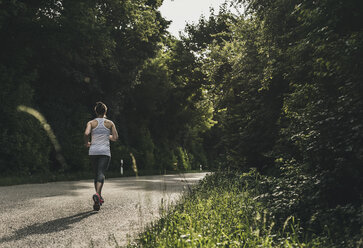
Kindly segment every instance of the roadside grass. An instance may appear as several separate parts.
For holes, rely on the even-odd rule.
[[[276,225],[274,218],[266,207],[256,199],[258,187],[250,187],[249,185],[258,183],[258,179],[254,177],[254,173],[248,173],[238,176],[215,173],[207,176],[202,182],[181,199],[180,203],[174,207],[163,208],[160,219],[146,228],[144,232],[140,234],[136,241],[127,246],[132,247],[330,247],[330,240],[319,236],[309,240],[304,237],[304,231],[292,215],[283,222]]]

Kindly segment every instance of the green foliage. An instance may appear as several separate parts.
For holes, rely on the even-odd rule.
[[[111,119],[122,128],[126,126],[125,121],[121,119],[126,112],[124,106],[125,95],[129,94],[137,75],[145,60],[155,55],[168,23],[161,16],[157,9],[161,5],[160,1],[136,0],[138,1],[32,1],[28,2],[0,1],[0,28],[2,51],[0,58],[1,113],[5,121],[0,124],[1,132],[1,167],[2,175],[27,173],[42,173],[47,171],[72,173],[89,170],[87,152],[83,145],[83,132],[87,121],[91,119],[92,108],[96,101],[103,100],[110,108],[109,114]],[[55,133],[61,145],[63,153],[69,168],[61,168],[56,159],[56,155],[49,143],[48,139],[36,121],[22,113],[15,113],[18,105],[33,106],[45,116]],[[145,144],[138,147],[140,155],[140,165],[147,161],[153,169],[153,151],[151,138],[146,137]],[[114,150],[123,149],[126,143],[116,144]],[[142,133],[142,127],[136,133]],[[121,130],[125,135],[125,130]]]
[[[227,40],[231,40],[231,32],[230,28],[231,24],[235,21],[235,17],[231,13],[228,7],[226,2],[219,7],[218,13],[215,13],[214,9],[211,9],[209,15],[210,13],[208,20],[205,16],[201,16],[197,24],[187,24],[185,28],[185,32],[181,38],[186,44],[190,50],[198,53],[208,48],[209,44],[214,42],[218,43],[222,43]]]
[[[128,141],[133,148],[140,152],[136,155],[137,160],[144,161],[143,155],[147,152],[149,157],[154,157],[155,167],[161,171],[166,170],[187,170],[207,163],[204,152],[200,135],[210,129],[213,124],[213,107],[204,91],[203,84],[203,75],[198,67],[199,65],[197,59],[183,42],[171,38],[167,39],[155,57],[146,61],[136,80],[131,92],[126,99],[129,108],[124,110],[131,125],[128,129]],[[151,164],[143,163],[142,168],[150,168]],[[139,131],[147,128],[147,134]],[[153,145],[148,147],[148,139]]]
[[[15,18],[14,15],[24,12],[24,4],[6,3],[1,3],[0,32],[2,39],[2,47],[3,51],[0,56],[0,112],[2,119],[0,126],[1,131],[0,136],[0,171],[2,176],[7,175],[28,175],[38,172],[45,173],[51,169],[49,165],[50,143],[47,138],[44,131],[36,120],[22,113],[17,112],[17,105],[29,105],[33,103],[34,90],[32,84],[37,78],[36,70],[30,67],[26,61],[30,59],[33,54],[28,44],[24,44],[18,39],[23,39],[23,36],[18,37],[13,27],[17,25],[25,25],[26,17],[20,20]],[[4,4],[8,8],[2,8]]]
[[[3,119],[0,125],[0,168],[2,177],[33,174],[80,173],[89,170],[87,152],[83,145],[82,137],[86,122],[92,118],[93,105],[98,100],[104,101],[109,108],[108,116],[115,122],[120,134],[120,141],[112,146],[113,161],[111,169],[116,173],[119,169],[119,161],[124,158],[126,171],[131,165],[130,151],[134,155],[139,168],[147,171],[186,170],[198,168],[237,168],[246,170],[252,167],[267,176],[257,184],[251,181],[248,190],[235,184],[228,192],[219,195],[211,189],[210,195],[192,203],[216,214],[217,218],[209,223],[222,226],[210,241],[214,244],[228,242],[232,237],[235,241],[269,245],[289,245],[280,232],[281,243],[266,235],[264,240],[254,232],[241,233],[246,228],[240,219],[253,223],[256,213],[237,212],[244,207],[240,202],[249,202],[251,192],[256,195],[261,203],[247,203],[261,214],[267,206],[278,224],[295,215],[303,229],[309,228],[324,238],[327,231],[337,234],[334,244],[352,246],[359,241],[357,230],[362,223],[360,213],[362,195],[363,129],[362,61],[363,49],[362,2],[357,0],[338,1],[236,0],[228,4],[245,6],[245,14],[232,14],[225,3],[216,15],[213,10],[209,18],[202,17],[196,25],[188,25],[180,41],[167,35],[166,28],[168,24],[157,10],[163,1],[138,0],[112,1],[0,1],[0,30],[2,52],[0,56],[0,113]],[[57,162],[56,154],[40,124],[32,117],[16,111],[18,105],[30,106],[39,110],[49,122],[61,145],[68,167],[63,169]],[[198,225],[193,227],[198,236],[191,233],[186,240],[187,223],[179,233],[173,226],[179,244],[188,245],[203,239],[206,233]],[[240,218],[228,220],[235,226],[220,222],[225,207],[230,205],[237,209],[232,213]],[[190,216],[180,209],[177,218],[186,221]],[[211,200],[220,203],[221,209],[214,209]],[[237,233],[229,232],[238,225],[242,228]],[[297,238],[294,242],[302,241],[299,233],[295,232]],[[318,246],[320,241],[314,240],[311,246]],[[260,233],[268,230],[259,226]],[[354,238],[346,242],[350,234]]]
[[[191,32],[190,47],[198,54],[203,65],[201,69],[209,83],[208,91],[214,110],[214,119],[218,122],[205,136],[204,146],[208,152],[208,157],[217,168],[245,168],[256,167],[262,173],[275,176],[264,182],[270,189],[265,196],[277,218],[286,219],[289,215],[296,214],[304,228],[310,228],[318,234],[326,232],[325,226],[327,216],[334,219],[335,226],[330,227],[336,234],[336,244],[346,244],[350,233],[355,239],[348,246],[353,247],[357,242],[361,223],[361,219],[357,217],[361,211],[362,187],[362,110],[362,49],[362,3],[354,0],[344,2],[338,1],[271,1],[248,0],[235,2],[244,3],[246,11],[244,16],[224,18],[218,20],[234,20],[225,25],[228,39],[221,40],[211,38],[223,35],[223,31],[209,29],[205,19],[193,27],[188,27]],[[199,35],[208,39],[195,39]],[[209,22],[215,23],[215,16]],[[208,29],[211,35],[205,35]]]
[[[177,162],[177,158],[175,154],[174,153],[173,149],[166,144],[164,142],[164,144],[157,146],[156,150],[155,151],[156,163],[159,169],[162,173],[167,170],[174,171],[178,171]]]
[[[294,215],[299,219],[301,227],[310,231],[305,234],[311,237],[325,237],[330,239],[332,243],[329,247],[355,247],[359,246],[361,234],[361,228],[363,221],[360,208],[351,203],[328,208],[326,206],[327,202],[322,200],[320,191],[325,187],[326,183],[320,178],[329,178],[325,175],[312,175],[303,170],[301,166],[297,166],[296,161],[291,161],[286,162],[281,168],[280,177],[264,176],[258,185],[259,191],[259,195],[255,198],[267,205],[270,212],[275,218],[277,223],[282,223],[290,216]]]
[[[140,133],[137,134],[135,138],[138,139],[133,142],[135,149],[136,147],[137,153],[134,155],[139,158],[138,159],[137,161],[139,169],[154,169],[155,163],[154,153],[155,147],[149,131],[147,128],[143,128],[138,130]]]
[[[223,130],[220,137],[223,141],[221,150],[225,149],[228,164],[235,167],[253,167],[262,168],[271,165],[273,160],[271,155],[278,132],[277,123],[282,103],[281,98],[286,89],[287,82],[281,79],[280,73],[273,68],[274,62],[267,58],[279,55],[275,48],[264,48],[269,45],[269,41],[263,34],[263,27],[257,22],[234,17],[234,22],[228,26],[228,30],[233,30],[231,41],[222,41],[215,40],[209,44],[207,56],[204,60],[203,70],[212,84],[209,88],[215,108],[215,117],[218,121],[219,130]]]
[[[190,162],[191,164],[191,162],[187,152],[181,147],[177,147],[176,149],[177,159],[178,168],[180,168],[182,170],[190,170],[191,168]]]
[[[2,94],[1,102],[4,109],[4,118],[12,123],[2,125],[4,145],[9,140],[15,144],[1,149],[1,159],[5,162],[3,167],[8,168],[15,163],[22,167],[24,171],[29,171],[25,162],[33,151],[37,158],[32,160],[37,166],[29,165],[34,172],[50,171],[54,173],[61,171],[67,173],[86,171],[89,167],[87,152],[83,145],[83,131],[88,120],[92,118],[93,106],[95,102],[101,100],[109,107],[108,117],[116,123],[120,133],[120,141],[112,146],[115,171],[121,158],[125,160],[125,166],[130,165],[129,152],[134,154],[139,169],[164,171],[165,170],[186,170],[207,163],[200,135],[213,127],[213,107],[203,86],[205,81],[197,58],[188,47],[186,43],[167,36],[166,29],[168,22],[162,18],[157,9],[163,1],[81,1],[19,2],[1,2],[0,23],[0,31],[3,35],[0,73]],[[20,104],[38,109],[48,121],[58,139],[68,167],[64,168],[57,162],[56,155],[43,132],[37,126],[36,120],[31,123],[14,117],[13,111]],[[40,131],[37,133],[29,132],[25,134],[29,129]]]
[[[203,71],[210,83],[209,92],[218,125],[208,137],[213,137],[212,141],[221,140],[216,146],[208,148],[217,153],[223,153],[226,166],[244,168],[255,167],[265,173],[279,173],[279,164],[273,162],[281,157],[284,161],[296,160],[294,165],[313,176],[318,175],[323,183],[318,198],[327,203],[325,207],[360,201],[362,189],[361,178],[362,116],[361,62],[360,57],[362,53],[361,39],[362,33],[361,24],[356,23],[351,27],[350,20],[358,21],[362,14],[359,10],[362,4],[352,0],[343,5],[340,1],[314,3],[310,1],[293,2],[281,0],[282,1],[237,1],[245,3],[246,16],[226,18],[221,20],[232,20],[227,27],[226,32],[231,34],[227,40],[210,40],[198,52],[202,55]],[[203,19],[200,24],[191,29],[192,37],[196,37],[196,32],[204,33],[207,25]],[[344,11],[351,11],[353,17],[346,15]],[[214,23],[214,16],[210,21]]]
[[[186,196],[182,200],[179,205],[171,209],[166,213],[162,212],[162,218],[151,226],[138,238],[137,243],[129,245],[129,247],[260,247],[332,247],[329,238],[325,237],[304,238],[307,231],[301,228],[295,218],[291,216],[282,222],[276,222],[268,207],[256,199],[256,186],[261,182],[261,178],[252,170],[250,173],[238,174],[215,173],[206,177],[201,184],[196,187]]]
[[[52,169],[49,165],[50,143],[44,131],[36,119],[29,120],[29,117],[19,113],[14,116],[14,121],[13,126],[2,125],[3,132],[0,144],[3,148],[1,150],[1,167],[2,175],[12,175],[27,176],[36,173],[47,173]]]
[[[360,126],[362,113],[361,74],[359,68],[361,63],[358,58],[362,55],[362,43],[358,40],[362,33],[356,25],[350,26],[351,17],[344,15],[337,19],[336,13],[342,13],[347,7],[354,17],[363,15],[350,8],[354,7],[359,8],[360,4],[351,0],[346,7],[338,2],[327,3],[323,2],[314,6],[304,3],[296,8],[296,18],[300,21],[299,25],[302,33],[307,36],[301,40],[303,45],[292,46],[287,52],[295,54],[301,64],[306,64],[306,69],[310,71],[307,78],[298,78],[292,72],[286,75],[295,81],[292,85],[293,92],[286,100],[284,109],[290,124],[283,132],[291,137],[294,145],[299,149],[301,156],[301,162],[312,170],[323,173],[327,178],[322,179],[326,183],[321,192],[326,201],[335,205],[355,201],[360,198],[360,178],[362,172],[359,165],[362,160],[358,147],[361,147],[362,130]],[[336,197],[349,188],[349,193],[341,197]],[[291,64],[296,66],[297,61],[290,61]],[[351,61],[355,61],[353,66]]]

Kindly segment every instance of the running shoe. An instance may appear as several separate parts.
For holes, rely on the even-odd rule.
[[[100,202],[100,199],[98,194],[94,194],[92,197],[92,198],[94,202],[93,208],[95,211],[99,211],[100,209],[100,204],[101,206]]]

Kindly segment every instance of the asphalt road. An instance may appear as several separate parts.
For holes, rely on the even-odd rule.
[[[202,179],[206,173],[191,173],[192,174],[156,176],[110,179],[106,180],[103,191],[105,203],[99,212],[93,211],[91,198],[94,191],[92,180],[87,180],[72,182],[61,182],[42,184],[21,185],[5,187],[0,187],[1,192],[0,233],[0,247],[112,247],[123,246],[131,240],[150,223],[158,219],[163,208],[167,208],[171,204],[175,204],[183,191],[188,190],[188,187]]]

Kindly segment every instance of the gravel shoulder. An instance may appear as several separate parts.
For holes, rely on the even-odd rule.
[[[98,213],[92,210],[92,201],[91,197],[94,192],[92,180],[11,186],[1,187],[2,193],[2,200],[0,218],[0,247],[115,247],[124,245],[131,240],[150,223],[158,219],[160,215],[160,209],[162,205],[167,206],[176,202],[184,191],[204,177],[207,173],[190,173],[188,174],[119,178],[115,178],[106,180],[103,191],[105,202]]]

